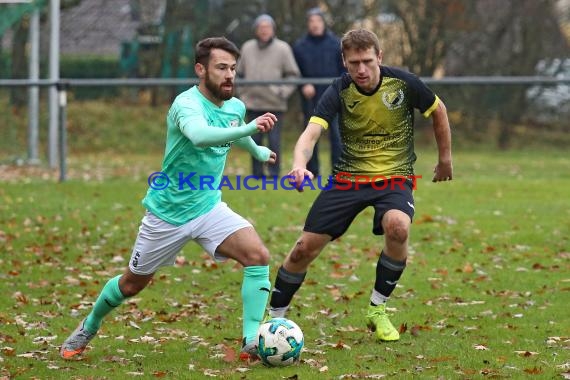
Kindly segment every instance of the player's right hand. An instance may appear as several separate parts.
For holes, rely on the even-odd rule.
[[[288,174],[289,178],[290,176],[289,182],[295,187],[297,191],[302,192],[303,192],[302,184],[305,179],[305,177],[307,177],[311,180],[313,180],[314,176],[312,172],[311,172],[305,168],[293,168]]]
[[[266,113],[256,118],[256,126],[258,131],[263,133],[268,132],[272,129],[277,119],[275,115],[271,113]]]

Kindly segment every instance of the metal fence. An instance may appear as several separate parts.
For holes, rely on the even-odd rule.
[[[28,104],[28,115],[29,115],[27,136],[28,144],[28,159],[35,162],[38,158],[38,125],[39,110],[38,97],[38,88],[56,89],[58,94],[58,107],[54,110],[50,107],[50,119],[56,118],[57,122],[55,126],[50,123],[48,145],[48,156],[49,166],[53,168],[59,167],[60,181],[65,181],[67,170],[67,130],[66,126],[67,104],[67,92],[73,89],[84,87],[138,87],[142,88],[159,87],[167,88],[172,87],[190,86],[198,83],[197,78],[179,79],[141,78],[137,79],[62,79],[57,81],[47,80],[7,79],[0,80],[0,89],[5,88],[24,87],[29,89]],[[538,88],[563,88],[563,95],[554,95],[556,101],[570,103],[570,78],[560,78],[533,76],[503,77],[467,76],[463,77],[447,77],[439,79],[431,78],[420,78],[427,84],[433,87],[448,86],[514,86],[522,86]],[[315,84],[330,84],[333,78],[297,78],[299,79],[268,81],[236,80],[237,85],[241,86],[254,85],[301,85],[310,83]]]

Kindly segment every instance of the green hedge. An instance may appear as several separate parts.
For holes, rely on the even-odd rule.
[[[60,60],[60,78],[121,78],[121,72],[120,63],[118,58],[109,57],[85,56],[62,56]],[[118,88],[108,87],[79,87],[72,89],[73,96],[77,99],[98,99],[113,96],[117,96],[119,92]],[[8,52],[4,51],[0,53],[0,78],[5,79],[11,78],[11,58]],[[48,74],[48,64],[46,60],[41,60],[41,78],[46,79]]]
[[[88,78],[92,79],[101,78],[117,78],[121,77],[120,63],[118,58],[93,56],[94,57],[82,56],[62,56],[60,62],[60,78]],[[75,99],[93,99],[118,96],[119,89],[115,87],[78,87],[72,88],[72,92]]]

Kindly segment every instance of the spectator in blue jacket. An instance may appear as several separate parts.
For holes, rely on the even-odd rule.
[[[307,13],[307,33],[295,42],[293,49],[295,59],[303,77],[310,78],[334,78],[340,76],[345,70],[343,64],[339,38],[327,27],[323,12],[318,8],[310,8]],[[315,107],[329,84],[318,85],[306,84],[301,87],[302,108],[304,115],[304,125],[307,125]],[[340,158],[342,148],[337,119],[329,127],[329,134],[331,150],[331,166]],[[315,145],[312,158],[307,164],[307,169],[315,175],[319,175],[318,145]]]

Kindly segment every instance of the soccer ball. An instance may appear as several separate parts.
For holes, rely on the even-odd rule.
[[[268,366],[287,366],[298,362],[304,343],[303,333],[299,326],[294,322],[285,318],[274,318],[267,321],[261,325],[258,331],[258,353],[263,363]]]

